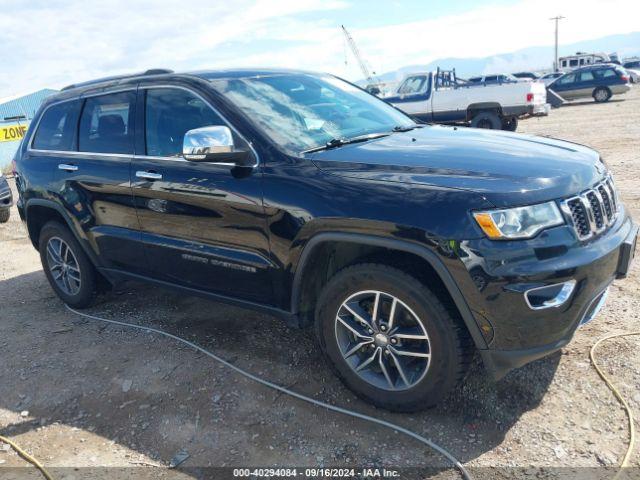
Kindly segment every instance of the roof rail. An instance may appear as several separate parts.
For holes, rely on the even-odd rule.
[[[68,85],[62,88],[61,91],[64,91],[83,86],[87,86],[104,82],[111,81],[119,80],[141,76],[168,74],[174,73],[172,69],[155,68],[153,69],[149,69],[143,72],[139,73],[127,74],[123,75],[111,76],[74,84]]]

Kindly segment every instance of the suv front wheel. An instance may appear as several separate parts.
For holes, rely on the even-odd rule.
[[[39,238],[39,249],[42,265],[46,276],[56,294],[69,306],[77,308],[84,308],[89,306],[94,298],[96,290],[96,271],[89,259],[69,229],[57,222],[51,221],[43,226]]]
[[[342,270],[331,279],[321,294],[316,311],[317,334],[322,351],[341,380],[360,397],[380,407],[395,411],[416,411],[435,405],[443,399],[465,374],[473,352],[468,333],[460,321],[427,286],[398,269],[378,264],[360,264]]]

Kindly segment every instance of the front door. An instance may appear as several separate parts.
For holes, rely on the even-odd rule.
[[[213,125],[229,125],[198,93],[178,87],[141,87],[138,101],[139,117],[146,127],[141,129],[137,141],[138,151],[132,167],[133,188],[148,264],[153,276],[157,279],[224,296],[263,303],[272,303],[272,289],[269,279],[271,263],[269,259],[269,244],[263,208],[261,167],[241,168],[222,164],[186,161],[182,156],[183,137],[188,130]],[[247,149],[251,147],[235,132],[234,141]]]
[[[431,109],[429,108],[430,88],[430,78],[428,74],[422,74],[409,77],[404,81],[397,91],[397,96],[391,101],[395,106],[408,114],[425,121],[431,121]]]
[[[571,100],[577,98],[578,94],[577,88],[576,75],[575,73],[571,73],[565,75],[561,77],[549,87],[563,98],[567,100]]]

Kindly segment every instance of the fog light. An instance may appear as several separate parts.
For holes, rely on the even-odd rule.
[[[531,309],[536,310],[558,307],[567,302],[574,290],[576,284],[576,280],[570,280],[562,283],[533,288],[524,292],[525,300],[527,304]]]

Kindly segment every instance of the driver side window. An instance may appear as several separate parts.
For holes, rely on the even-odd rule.
[[[146,153],[149,156],[170,157],[182,157],[184,134],[190,130],[207,126],[227,125],[204,101],[190,92],[175,88],[154,88],[146,90],[145,123]]]
[[[574,83],[575,79],[575,74],[569,74],[559,79],[561,80],[558,81],[559,84],[569,84]]]
[[[400,87],[398,91],[399,94],[412,94],[421,93],[425,89],[427,78],[425,75],[420,75],[407,78]]]

